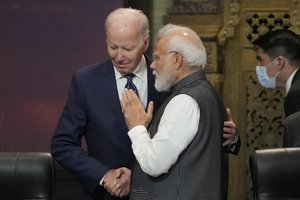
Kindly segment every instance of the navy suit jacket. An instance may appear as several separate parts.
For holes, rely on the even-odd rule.
[[[284,106],[285,113],[286,117],[296,112],[300,111],[300,69],[298,69],[292,81],[291,87],[289,91],[286,96]]]
[[[99,183],[102,178],[109,169],[123,167],[131,168],[134,158],[131,146],[131,142],[127,134],[128,130],[121,111],[121,107],[117,89],[113,65],[111,61],[109,60],[104,63],[91,65],[79,70],[74,74],[69,91],[68,98],[51,142],[51,152],[55,160],[68,169],[72,174],[76,176],[89,192],[90,198],[85,199],[114,199],[101,187],[99,187]],[[153,100],[158,105],[160,101],[158,92],[154,89],[154,78],[150,68],[148,66],[148,101]],[[84,136],[87,144],[87,152],[81,146],[81,141]]]

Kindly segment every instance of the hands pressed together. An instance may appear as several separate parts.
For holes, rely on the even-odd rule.
[[[130,188],[130,182],[131,170],[125,167],[120,167],[122,168],[113,169],[109,170],[106,174],[103,180],[103,185],[106,190],[113,196],[121,198],[126,196],[129,194]]]

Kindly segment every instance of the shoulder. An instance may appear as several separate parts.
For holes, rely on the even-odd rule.
[[[170,101],[167,106],[168,107],[173,107],[178,108],[178,106],[182,106],[184,108],[191,106],[198,107],[196,100],[191,96],[187,94],[180,94],[175,96],[174,96]]]
[[[286,118],[286,123],[287,125],[292,124],[298,124],[300,120],[300,111],[297,112],[290,115]]]
[[[105,72],[110,65],[112,68],[112,62],[109,60],[106,61],[102,63],[96,63],[89,65],[86,66],[81,68],[75,72],[77,75],[81,76],[85,76],[87,75]]]

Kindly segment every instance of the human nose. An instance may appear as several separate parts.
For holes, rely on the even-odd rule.
[[[153,60],[150,66],[151,69],[154,70],[155,70],[156,64],[155,65],[155,60]]]
[[[123,51],[120,49],[117,50],[116,59],[118,60],[122,60],[124,57]]]

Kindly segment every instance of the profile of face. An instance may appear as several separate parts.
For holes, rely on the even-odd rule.
[[[170,89],[174,84],[176,80],[176,78],[174,66],[174,57],[177,52],[175,51],[168,51],[166,48],[166,44],[168,41],[163,38],[157,42],[155,50],[155,53],[153,53],[153,61],[150,67],[153,71],[153,73],[155,77],[155,86],[156,90],[161,92],[164,91],[169,91]]]
[[[263,87],[271,89],[275,89],[276,87],[276,80],[281,70],[278,70],[277,64],[277,58],[276,58],[272,60],[271,59],[262,49],[258,49],[255,53],[256,53],[256,58],[259,62],[257,66],[256,67],[256,71],[257,77],[260,83]]]

